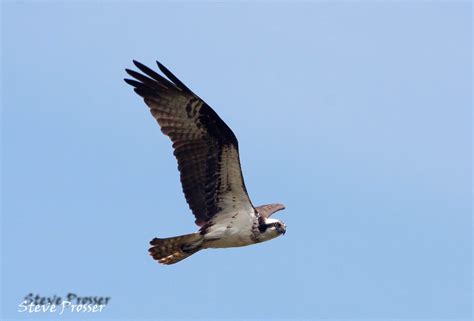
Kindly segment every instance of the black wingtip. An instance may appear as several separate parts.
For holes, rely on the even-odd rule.
[[[134,87],[137,87],[142,84],[134,80],[126,78],[124,78],[124,81],[128,84]]]
[[[161,71],[166,75],[168,76],[168,74],[172,74],[163,64],[156,60],[156,63],[160,70]]]
[[[133,61],[134,65],[139,69],[143,71],[146,70],[152,70],[146,66],[138,61],[134,60]]]
[[[156,73],[148,67],[138,61],[134,60],[133,61],[134,65],[139,69],[144,72],[151,71],[149,72]]]
[[[156,61],[156,62],[160,70],[163,71],[163,69],[167,70],[167,68],[161,63],[157,60]]]
[[[160,71],[168,77],[179,89],[192,93],[192,91],[183,83],[170,71],[162,64],[158,61],[156,61],[158,68],[159,66]]]

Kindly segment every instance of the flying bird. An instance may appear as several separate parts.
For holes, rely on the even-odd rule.
[[[158,67],[168,79],[137,61],[133,61],[135,65],[142,73],[126,68],[126,72],[135,79],[124,79],[144,101],[149,108],[152,115],[157,121],[163,133],[171,139],[180,174],[180,178],[185,198],[195,218],[195,223],[201,228],[194,233],[168,238],[154,238],[150,243],[149,254],[160,263],[169,265],[180,261],[203,249],[212,248],[224,248],[245,246],[269,240],[286,233],[286,226],[282,221],[269,217],[274,213],[285,208],[283,204],[272,204],[254,207],[246,190],[240,164],[237,138],[229,127],[208,104],[195,94],[164,66],[157,61]]]

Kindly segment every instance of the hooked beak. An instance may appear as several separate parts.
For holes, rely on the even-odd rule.
[[[286,225],[283,224],[281,228],[280,227],[279,231],[283,236],[286,232]]]

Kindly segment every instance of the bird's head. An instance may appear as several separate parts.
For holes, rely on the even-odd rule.
[[[269,240],[279,236],[285,234],[286,230],[286,225],[281,221],[277,219],[267,218],[265,218],[263,224],[261,224],[259,228],[261,233],[260,239],[263,241]]]

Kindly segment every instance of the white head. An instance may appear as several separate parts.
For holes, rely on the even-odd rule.
[[[262,241],[266,241],[272,239],[281,235],[285,234],[286,230],[286,225],[281,221],[277,219],[268,218],[264,218],[259,226],[260,234],[261,232],[259,239]]]

